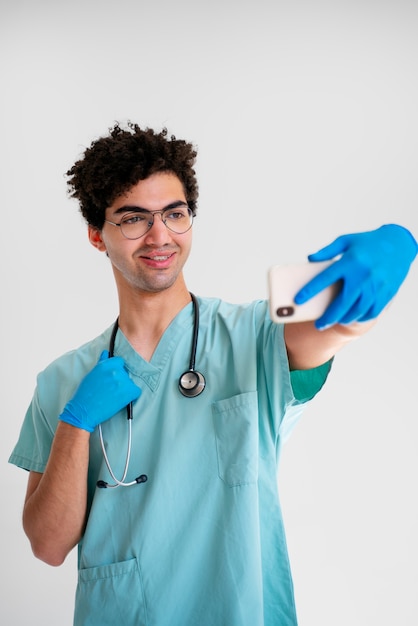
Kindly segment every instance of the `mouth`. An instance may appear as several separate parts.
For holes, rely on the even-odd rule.
[[[171,256],[173,255],[156,255],[152,257],[146,257],[156,261],[162,261],[167,260]]]
[[[164,254],[158,253],[154,253],[147,255],[141,255],[141,259],[147,266],[156,268],[163,269],[170,266],[175,257],[175,253],[173,251],[172,253]]]

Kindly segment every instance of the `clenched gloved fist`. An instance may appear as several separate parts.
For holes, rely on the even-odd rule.
[[[404,227],[393,223],[368,232],[340,236],[334,242],[308,257],[309,261],[316,262],[330,260],[341,255],[340,258],[306,284],[295,296],[295,303],[301,305],[331,284],[339,281],[341,288],[338,294],[315,324],[318,329],[324,329],[334,324],[349,324],[355,321],[363,322],[377,317],[396,293],[404,280],[417,253],[417,243],[411,233]]]
[[[66,405],[59,419],[78,428],[93,432],[97,425],[109,419],[122,409],[141,395],[141,390],[131,379],[125,367],[123,359],[119,357],[109,357],[109,351],[103,351],[97,364],[83,379],[73,397]]]

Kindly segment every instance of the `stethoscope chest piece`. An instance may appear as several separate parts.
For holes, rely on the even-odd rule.
[[[195,397],[201,394],[204,389],[206,384],[204,376],[200,373],[194,370],[188,370],[182,374],[179,380],[179,389],[183,396],[188,397]]]
[[[194,325],[191,351],[189,369],[182,374],[179,380],[178,387],[183,396],[190,398],[196,397],[202,393],[205,388],[206,383],[203,375],[195,370],[195,364],[199,324],[199,309],[196,297],[191,292],[190,294],[193,303],[194,317]]]

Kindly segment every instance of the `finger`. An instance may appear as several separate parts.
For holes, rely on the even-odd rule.
[[[99,362],[103,361],[109,358],[109,351],[107,350],[103,350],[99,358]]]
[[[349,325],[355,322],[364,321],[364,316],[366,316],[370,310],[371,304],[370,299],[366,298],[361,295],[347,312],[347,313],[340,317],[338,323],[342,325]]]
[[[357,321],[364,322],[377,318],[380,314],[385,308],[388,301],[379,299],[379,300],[373,302],[370,307]]]
[[[360,290],[352,288],[348,288],[347,288],[346,284],[337,296],[327,308],[323,315],[315,321],[315,326],[320,330],[324,330],[329,327],[342,322],[343,319],[353,321],[353,310],[361,295]]]
[[[346,251],[349,245],[349,241],[350,235],[344,235],[339,237],[329,244],[316,252],[308,256],[308,260],[314,262],[318,262],[323,261],[330,260],[341,254]]]
[[[142,393],[142,389],[132,381],[132,386],[133,384],[132,391],[132,401],[135,400],[136,400],[140,397]]]
[[[299,305],[303,304],[326,288],[342,279],[344,275],[344,265],[343,260],[334,263],[318,274],[301,288],[294,297],[294,302]]]

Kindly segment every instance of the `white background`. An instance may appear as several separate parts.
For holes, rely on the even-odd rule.
[[[1,271],[2,489],[1,546],[3,578],[0,607],[0,622],[5,625],[71,626],[76,578],[75,553],[61,568],[53,569],[33,558],[20,521],[26,481],[25,472],[7,464],[35,385],[36,374],[56,356],[92,338],[113,322],[118,307],[108,261],[89,245],[76,203],[66,197],[65,173],[93,139],[107,132],[114,122],[132,120],[195,142],[199,151],[200,204],[194,228],[194,248],[186,274],[189,288],[199,295],[215,295],[236,302],[267,296],[267,268],[274,263],[298,261],[342,233],[373,228],[397,220],[417,234],[418,164],[418,4],[413,0],[362,1],[182,0],[175,2],[14,0],[0,5],[1,118]],[[286,448],[279,478],[301,626],[414,626],[418,623],[417,562],[418,557],[416,359],[416,265],[387,313],[369,334],[344,350],[338,358],[328,384],[306,412]]]

